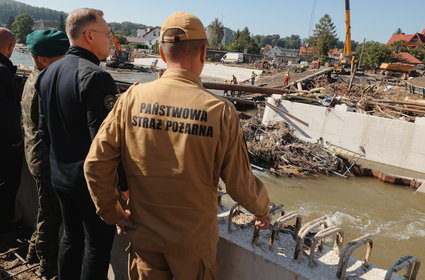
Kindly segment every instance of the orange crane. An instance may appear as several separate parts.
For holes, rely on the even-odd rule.
[[[350,11],[350,4],[349,0],[345,0],[345,12],[346,32],[346,39],[344,47],[343,55],[342,60],[349,61],[347,60],[351,60],[352,55],[351,42],[351,30]]]
[[[353,57],[352,58],[351,37],[351,28],[350,7],[350,2],[349,0],[345,0],[345,16],[346,34],[346,38],[343,53],[339,63],[334,65],[335,67],[336,72],[343,74],[347,74],[351,71],[344,70],[351,67],[352,62],[357,63],[358,61],[356,60],[352,61]]]

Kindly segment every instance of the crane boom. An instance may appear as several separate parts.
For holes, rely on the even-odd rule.
[[[351,32],[350,13],[350,4],[349,0],[345,0],[345,9],[346,29],[346,41],[345,43],[343,55],[343,59],[347,59],[351,58],[352,54],[351,45]]]

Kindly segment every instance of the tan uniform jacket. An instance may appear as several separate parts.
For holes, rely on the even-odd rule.
[[[116,223],[123,211],[117,201],[116,182],[117,184],[116,167],[121,158],[126,173],[130,193],[129,208],[132,214],[132,220],[138,224],[137,229],[129,234],[132,242],[138,247],[168,253],[214,252],[218,240],[217,227],[217,186],[220,176],[226,184],[227,192],[247,210],[258,216],[267,215],[269,199],[267,191],[261,181],[253,175],[236,110],[232,104],[203,89],[200,79],[194,73],[180,69],[168,69],[160,79],[150,83],[133,86],[119,98],[114,108],[105,120],[93,142],[85,163],[85,176],[99,215],[108,223]]]

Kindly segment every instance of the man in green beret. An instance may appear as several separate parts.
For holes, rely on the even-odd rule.
[[[25,147],[25,156],[30,171],[36,183],[38,195],[38,209],[37,222],[34,233],[31,238],[27,256],[28,263],[40,263],[39,271],[41,275],[49,279],[57,276],[58,234],[61,222],[61,213],[57,197],[51,185],[50,172],[49,155],[45,144],[43,143],[38,131],[39,116],[38,103],[38,94],[35,88],[35,84],[41,71],[59,59],[63,58],[69,47],[69,42],[67,36],[64,32],[56,30],[36,30],[27,36],[26,44],[35,65],[34,71],[30,75],[25,85],[22,97],[22,116],[25,135],[24,139]]]

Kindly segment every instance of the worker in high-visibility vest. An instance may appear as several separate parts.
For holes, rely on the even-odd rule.
[[[288,70],[285,75],[284,78],[284,84],[282,85],[287,86],[288,86],[290,78],[290,71]]]
[[[252,70],[251,79],[251,84],[254,85],[255,83],[255,79],[257,76],[257,74],[253,71]]]

